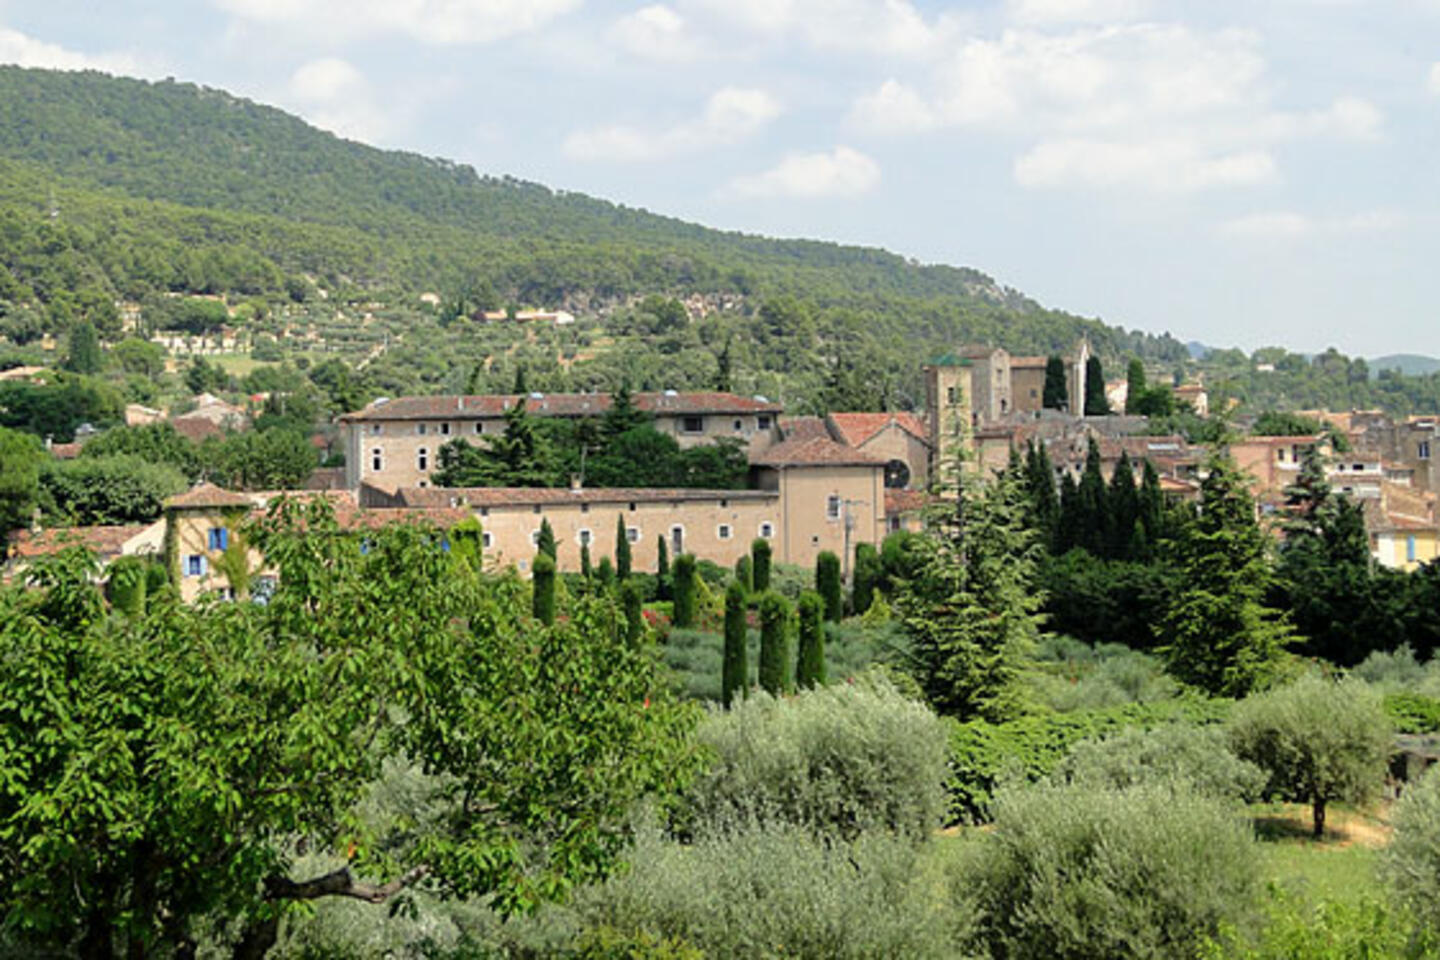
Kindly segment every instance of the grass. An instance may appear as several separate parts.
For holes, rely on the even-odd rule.
[[[1331,902],[1355,905],[1379,894],[1376,870],[1379,849],[1388,842],[1389,827],[1383,818],[1384,810],[1373,813],[1335,806],[1329,813],[1326,837],[1318,842],[1310,838],[1310,813],[1307,807],[1291,804],[1265,804],[1251,807],[1263,853],[1262,872],[1265,880],[1312,903]]]

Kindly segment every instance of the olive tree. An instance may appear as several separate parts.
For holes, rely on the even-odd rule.
[[[1407,788],[1390,812],[1394,831],[1392,841],[1382,855],[1381,872],[1399,902],[1408,908],[1423,930],[1433,937],[1440,934],[1440,839],[1440,775],[1433,767],[1416,782]]]
[[[1315,674],[1308,674],[1289,685],[1247,698],[1236,705],[1228,730],[1231,746],[1238,757],[1256,764],[1269,775],[1269,792],[1295,802],[1310,804],[1313,812],[1313,836],[1323,837],[1327,805],[1333,801],[1360,803],[1372,798],[1383,785],[1393,734],[1378,691],[1361,681],[1352,679],[1334,681]]]

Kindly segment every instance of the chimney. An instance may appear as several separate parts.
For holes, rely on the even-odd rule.
[[[583,487],[581,474],[576,473],[570,474],[570,484],[569,488],[572,493],[578,493]]]

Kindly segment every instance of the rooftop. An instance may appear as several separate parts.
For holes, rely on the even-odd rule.
[[[795,467],[852,466],[883,467],[888,463],[885,459],[873,456],[825,437],[814,437],[806,439],[790,439],[769,448],[751,459],[753,466],[784,468]]]
[[[216,509],[230,507],[242,507],[249,508],[255,506],[255,500],[251,496],[227,490],[210,483],[201,483],[185,493],[167,499],[163,505],[168,509]]]
[[[627,504],[633,502],[659,502],[774,499],[778,494],[772,491],[742,489],[730,490],[672,488],[531,488],[497,487],[463,488],[412,487],[400,489],[394,494],[404,506],[415,508],[440,508],[520,506],[560,506],[572,504]]]
[[[126,543],[149,529],[150,525],[119,525],[115,526],[59,527],[37,531],[21,530],[12,535],[11,546],[12,556],[19,558],[30,558],[55,554],[70,546],[84,546],[91,550],[102,559],[109,559],[120,556]]]
[[[529,395],[472,395],[414,396],[375,401],[363,410],[342,415],[341,421],[439,420],[498,418],[523,400],[529,413],[539,416],[578,417],[602,415],[611,408],[611,395],[596,393],[569,393],[547,394],[533,393]],[[779,414],[784,407],[763,397],[747,397],[721,392],[666,392],[659,393],[636,393],[632,398],[637,408],[650,414]]]
[[[828,418],[839,435],[839,440],[853,447],[861,447],[877,434],[892,424],[920,440],[928,442],[928,436],[923,422],[914,413],[904,412],[889,413],[831,413]]]

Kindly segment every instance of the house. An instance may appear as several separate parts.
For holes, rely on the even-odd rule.
[[[163,551],[164,531],[163,520],[148,524],[80,527],[58,527],[39,530],[23,530],[13,533],[7,546],[5,569],[7,580],[20,576],[36,558],[53,555],[72,546],[83,546],[92,551],[103,566],[122,556],[152,556],[158,558]]]
[[[923,419],[912,412],[858,413],[830,413],[823,419],[829,437],[838,442],[886,461],[885,484],[887,489],[924,489],[928,484],[929,465],[932,453],[928,429]]]
[[[356,491],[363,483],[393,489],[432,484],[431,475],[438,465],[438,448],[457,438],[476,445],[504,433],[506,413],[522,402],[530,416],[577,419],[601,416],[610,409],[612,397],[604,394],[531,394],[527,396],[507,395],[406,397],[376,401],[364,409],[338,418],[347,467],[347,487]],[[635,407],[653,418],[653,425],[686,448],[728,437],[740,441],[752,456],[776,442],[781,405],[761,396],[745,397],[726,392],[666,392],[634,394]]]
[[[1330,443],[1327,434],[1317,434],[1308,436],[1249,436],[1230,443],[1229,451],[1238,467],[1255,479],[1255,495],[1260,502],[1274,504],[1284,497],[1285,488],[1293,484],[1308,453],[1315,452],[1325,455],[1330,454]]]

